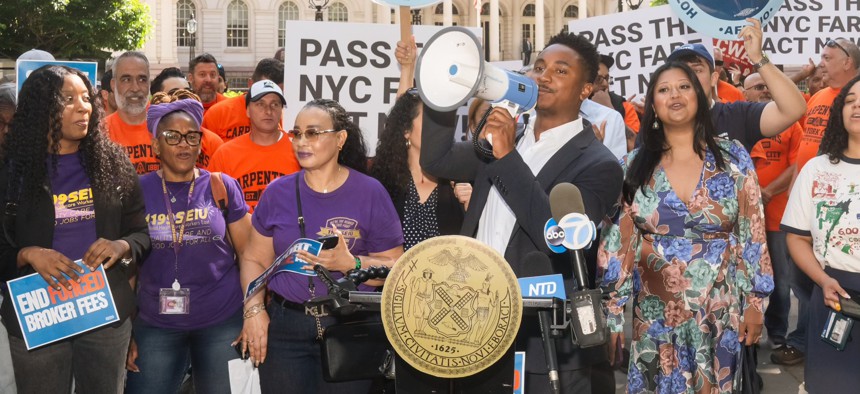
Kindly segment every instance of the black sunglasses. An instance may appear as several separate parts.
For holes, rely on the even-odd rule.
[[[832,40],[828,40],[825,44],[825,46],[832,48],[838,48],[843,52],[847,55],[846,56],[850,57],[850,55],[848,51],[841,45],[836,41],[831,39]]]

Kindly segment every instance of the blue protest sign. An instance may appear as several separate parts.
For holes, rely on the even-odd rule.
[[[245,292],[244,302],[246,302],[254,295],[262,289],[274,275],[283,272],[290,272],[307,276],[317,276],[313,270],[303,270],[302,267],[308,263],[297,256],[298,250],[304,250],[314,255],[318,255],[322,249],[322,244],[318,241],[304,238],[300,238],[293,242],[287,250],[275,259],[271,265],[260,275],[250,282]]]
[[[514,381],[513,390],[512,394],[523,394],[525,391],[524,385],[525,383],[525,359],[526,355],[525,352],[520,351],[515,353],[514,366]]]
[[[20,91],[26,78],[34,71],[39,68],[46,65],[59,65],[77,69],[83,72],[88,78],[92,86],[95,88],[98,76],[97,75],[98,64],[94,62],[66,61],[52,61],[30,60],[18,60],[16,64],[17,88],[16,93]]]
[[[103,266],[99,266],[97,270],[80,275],[80,282],[70,280],[71,290],[63,288],[56,290],[48,285],[42,277],[36,273],[16,279],[7,282],[11,300],[28,350],[48,344],[118,321],[119,317]],[[74,262],[83,268],[82,260]]]
[[[670,0],[669,4],[680,19],[698,32],[711,37],[726,40],[737,40],[741,29],[750,24],[744,19],[749,18],[760,19],[763,25],[774,16],[782,4],[784,0]]]

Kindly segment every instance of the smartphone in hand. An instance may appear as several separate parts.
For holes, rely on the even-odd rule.
[[[331,249],[337,246],[339,239],[337,235],[326,235],[328,236],[318,237],[317,241],[322,243],[321,249],[324,250]]]

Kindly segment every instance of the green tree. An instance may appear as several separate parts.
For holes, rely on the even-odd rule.
[[[108,59],[111,50],[129,50],[141,48],[153,25],[148,13],[150,8],[139,0],[9,0],[0,9],[0,58],[16,58],[22,53],[33,48],[41,49],[49,52],[59,59],[87,58],[92,59]]]
[[[654,7],[655,6],[665,5],[668,4],[668,0],[653,0],[650,2],[650,6]]]

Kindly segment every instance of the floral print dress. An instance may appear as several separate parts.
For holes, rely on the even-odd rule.
[[[672,188],[662,167],[658,165],[649,183],[636,192],[632,206],[622,203],[618,219],[604,228],[598,260],[598,275],[611,297],[607,304],[609,326],[612,332],[623,332],[623,305],[633,296],[633,334],[627,388],[628,393],[731,393],[741,347],[738,339],[738,329],[745,310],[754,308],[756,323],[761,323],[762,299],[773,290],[772,269],[766,247],[766,237],[759,185],[750,156],[740,143],[718,140],[725,163],[723,171],[719,169],[711,152],[707,151],[700,179],[690,201],[682,202]],[[626,174],[629,162],[639,152],[638,148],[621,161]]]

